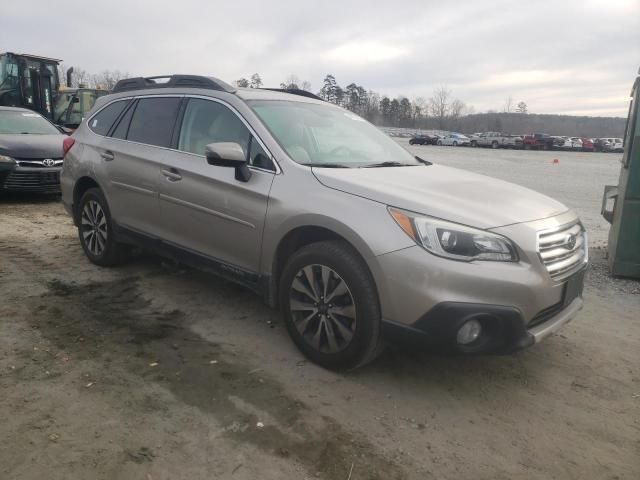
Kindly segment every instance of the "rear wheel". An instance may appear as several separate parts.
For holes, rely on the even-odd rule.
[[[97,188],[91,188],[82,195],[78,205],[78,234],[83,250],[91,262],[101,266],[111,266],[121,263],[126,255],[126,247],[116,241],[114,234],[110,212],[105,198],[101,190]]]
[[[454,141],[453,144],[454,147],[457,147],[458,145],[457,141]]]
[[[442,141],[438,141],[437,144],[438,146],[442,146],[443,145]]]
[[[498,147],[498,143],[497,141],[493,141],[491,145],[492,149],[497,149]]]
[[[292,338],[300,350],[314,362],[326,368],[340,370],[358,367],[373,360],[382,350],[380,331],[381,315],[375,285],[365,263],[350,246],[342,242],[329,241],[311,244],[294,253],[287,263],[281,278],[280,289],[280,303],[285,324]]]

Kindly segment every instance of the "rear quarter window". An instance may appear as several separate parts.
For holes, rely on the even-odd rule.
[[[106,136],[115,121],[124,109],[128,102],[127,100],[122,100],[120,101],[116,101],[106,106],[90,119],[88,126],[95,134]]]
[[[130,123],[127,136],[127,140],[145,144],[163,147],[170,147],[172,136],[180,105],[182,99],[177,97],[162,97],[160,98],[143,98],[139,100]]]

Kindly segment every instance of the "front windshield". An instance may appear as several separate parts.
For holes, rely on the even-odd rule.
[[[60,134],[60,132],[48,121],[40,115],[34,112],[0,110],[0,134]]]
[[[327,104],[319,104],[291,101],[257,100],[248,102],[250,106],[265,124],[278,142],[293,160],[301,164],[322,167],[356,167],[386,165],[417,165],[421,163],[384,133],[360,117],[346,110]]]

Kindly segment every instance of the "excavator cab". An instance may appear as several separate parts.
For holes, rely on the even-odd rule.
[[[57,68],[61,60],[32,55],[8,52],[0,54],[0,106],[13,106],[27,108],[34,110],[53,121],[54,112],[53,108],[60,84]]]

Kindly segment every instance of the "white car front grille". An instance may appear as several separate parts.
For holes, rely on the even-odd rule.
[[[538,252],[541,260],[551,277],[556,280],[563,280],[582,268],[588,260],[588,246],[587,235],[584,229],[580,223],[574,223],[550,230],[546,230],[538,232]]]

